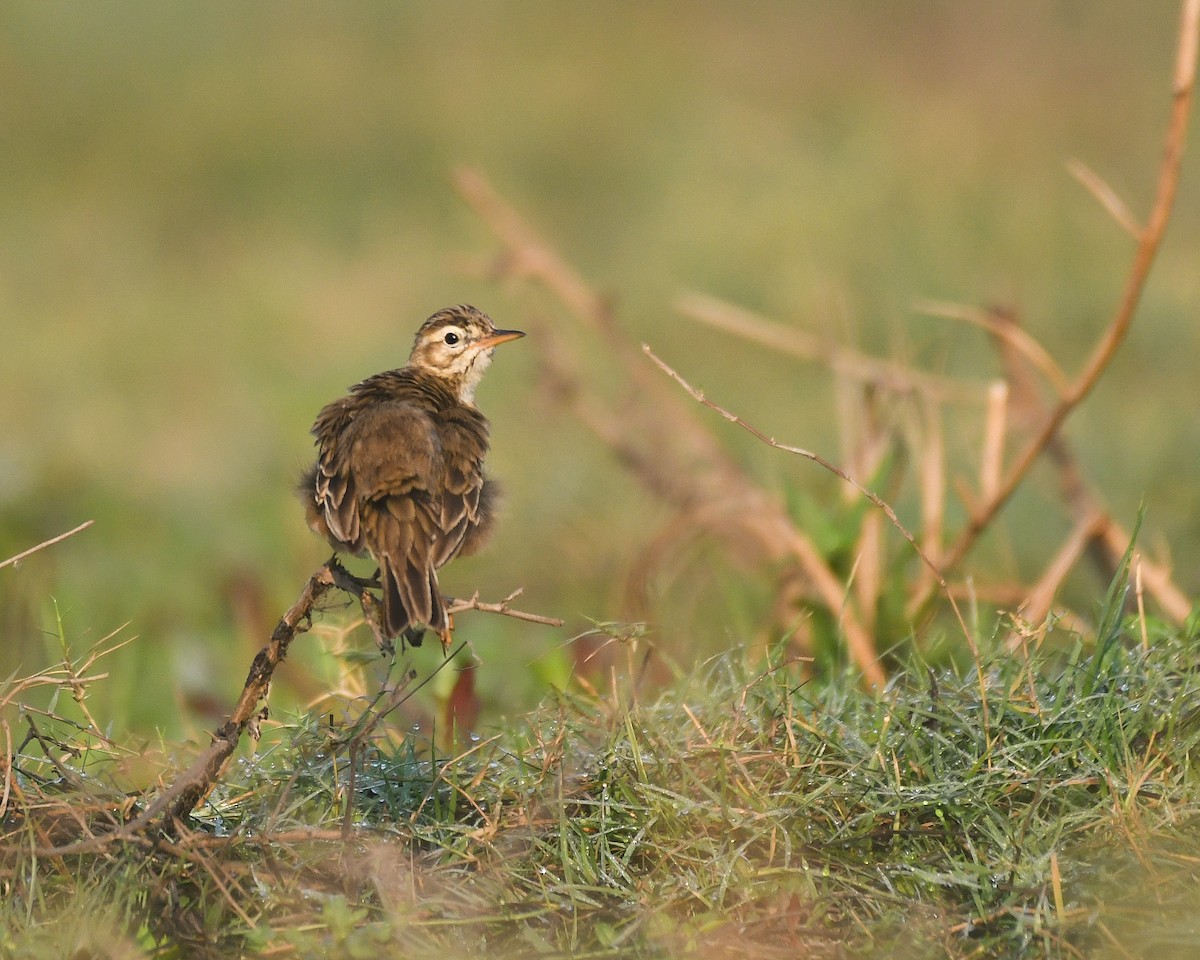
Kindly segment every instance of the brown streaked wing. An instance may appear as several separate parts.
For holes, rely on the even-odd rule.
[[[432,555],[439,528],[440,505],[436,494],[442,483],[441,443],[428,413],[412,404],[397,401],[375,405],[362,413],[345,433],[348,460],[354,464],[355,507],[362,526],[363,540],[381,567],[384,583],[384,614],[389,633],[398,633],[414,622],[441,629],[445,619],[434,570]]]

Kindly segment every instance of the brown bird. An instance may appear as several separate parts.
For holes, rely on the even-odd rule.
[[[382,633],[385,638],[401,636],[419,646],[426,626],[438,633],[444,648],[449,645],[452,624],[439,588],[437,570],[459,554],[469,554],[482,545],[493,525],[497,487],[482,471],[489,444],[489,423],[473,402],[475,391],[497,345],[525,336],[520,330],[497,330],[488,316],[473,306],[461,305],[435,312],[419,329],[405,367],[377,374],[352,387],[348,395],[324,407],[312,428],[318,450],[317,462],[305,473],[300,486],[309,526],[339,550],[372,557],[378,565],[382,599]]]

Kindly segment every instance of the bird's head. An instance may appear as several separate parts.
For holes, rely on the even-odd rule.
[[[525,336],[522,331],[497,329],[487,315],[473,306],[459,305],[441,310],[427,319],[417,332],[408,365],[446,381],[461,402],[473,405],[475,390],[492,357],[494,349],[498,345]]]

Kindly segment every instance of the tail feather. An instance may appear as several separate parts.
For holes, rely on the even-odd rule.
[[[390,638],[403,634],[413,646],[419,646],[424,626],[442,632],[448,624],[448,616],[434,570],[423,570],[406,564],[402,576],[398,576],[395,567],[385,560],[381,567],[384,633]]]

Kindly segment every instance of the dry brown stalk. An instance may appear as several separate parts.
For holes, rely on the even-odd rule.
[[[1070,386],[1068,377],[1046,348],[1022,327],[1006,322],[1006,312],[998,308],[988,309],[937,301],[918,301],[913,307],[917,312],[927,316],[967,323],[985,330],[1004,341],[1007,346],[1024,356],[1034,367],[1041,371],[1060,397],[1065,395]]]
[[[1027,593],[1018,612],[1023,620],[1036,624],[1045,620],[1062,583],[1096,536],[1108,526],[1109,520],[1104,514],[1096,513],[1077,522],[1035,586]],[[1020,644],[1020,637],[1010,637],[1008,645],[1011,650]]]
[[[994,496],[999,485],[1007,427],[1009,392],[1008,384],[1003,381],[997,381],[989,386],[984,425],[979,484],[980,495],[985,499]]]
[[[212,745],[147,806],[139,815],[118,833],[126,836],[135,834],[164,817],[169,829],[175,820],[184,820],[213,787],[244,733],[260,715],[259,705],[266,697],[275,668],[284,658],[292,641],[309,628],[314,605],[338,580],[339,574],[346,574],[332,559],[310,577],[297,600],[279,621],[268,643],[255,657],[239,698],[227,721],[214,733]]]
[[[1067,162],[1067,170],[1084,188],[1088,190],[1122,228],[1136,241],[1142,236],[1143,228],[1125,202],[1113,188],[1097,173],[1080,160],[1073,158]]]
[[[909,432],[914,441],[909,446],[918,452],[918,469],[921,523],[921,548],[934,562],[935,566],[939,564],[945,526],[946,489],[947,485],[944,438],[940,405],[927,400],[919,404]],[[935,571],[922,565],[913,592],[918,593],[936,588]]]
[[[674,307],[681,314],[712,327],[764,346],[776,352],[783,351],[801,359],[821,362],[831,370],[854,381],[881,388],[899,395],[918,394],[942,402],[978,403],[980,392],[975,385],[916,370],[902,363],[873,357],[828,341],[790,326],[773,321],[716,297],[687,291],[675,300]]]
[[[630,399],[622,406],[605,397],[579,373],[572,346],[578,337],[566,338],[557,326],[533,318],[525,325],[537,335],[531,339],[539,353],[539,375],[560,406],[585,424],[640,481],[689,520],[701,519],[736,552],[776,561],[789,558],[800,564],[823,602],[839,619],[850,651],[869,686],[880,688],[887,679],[849,591],[837,578],[806,535],[796,527],[776,499],[755,483],[695,415],[689,405],[645,364],[635,344],[620,333],[604,300],[504,201],[478,172],[466,170],[455,177],[459,192],[504,246],[496,265],[502,276],[539,283],[556,296],[589,333],[601,335],[625,377]],[[689,533],[689,524],[670,522],[667,528]]]
[[[1193,607],[1192,601],[1173,581],[1165,565],[1150,560],[1142,551],[1137,554],[1138,568],[1146,589],[1176,623],[1183,623],[1191,614]],[[1105,547],[1111,556],[1121,556],[1131,540],[1131,533],[1116,521],[1110,521],[1103,533]]]
[[[965,528],[944,557],[947,569],[957,566],[1013,495],[1033,465],[1058,433],[1065,420],[1091,391],[1108,366],[1129,330],[1144,287],[1162,240],[1174,206],[1194,89],[1200,26],[1200,0],[1184,0],[1173,77],[1171,110],[1153,206],[1145,227],[1139,232],[1139,242],[1115,313],[1080,372],[1068,385],[1040,428],[1015,459],[996,493],[972,513]]]
[[[1102,498],[1087,482],[1078,458],[1065,436],[1058,434],[1048,441],[1046,453],[1058,476],[1060,492],[1074,525],[1072,539],[1082,530],[1090,531],[1082,546],[1106,581],[1115,576],[1130,538],[1129,533],[1112,519]],[[1020,326],[1018,317],[1010,311],[993,308],[989,328],[997,333],[996,342],[1011,395],[1011,406],[1017,413],[1015,419],[1024,426],[1042,422],[1046,415],[1045,405],[1029,368],[1031,357],[1015,348],[1016,339],[1000,332]],[[1181,589],[1174,584],[1167,569],[1151,560],[1139,550],[1138,558],[1145,585],[1167,615],[1180,624],[1190,613],[1191,605]],[[1032,610],[1040,609],[1044,600],[1048,612],[1049,599],[1044,596],[1044,586],[1053,575],[1057,564],[1073,547],[1068,540],[1034,591]],[[1027,613],[1027,619],[1038,619],[1031,613]]]
[[[539,369],[544,387],[594,433],[654,492],[672,504],[710,496],[713,491],[743,491],[747,478],[726,451],[692,415],[684,403],[645,367],[634,343],[623,335],[613,320],[608,301],[594,290],[494,189],[480,172],[466,168],[456,171],[455,184],[463,198],[504,246],[495,268],[499,276],[541,284],[563,303],[588,333],[602,337],[613,357],[619,362],[632,394],[626,410],[586,388],[572,345],[554,325],[535,316],[523,321],[532,334],[531,344],[539,352]],[[630,429],[631,418],[636,418],[637,431]]]

